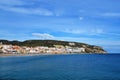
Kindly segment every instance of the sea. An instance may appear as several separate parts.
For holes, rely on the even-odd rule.
[[[4,57],[0,57],[0,80],[120,80],[120,54],[70,54],[68,55],[50,55],[24,56],[16,56]]]

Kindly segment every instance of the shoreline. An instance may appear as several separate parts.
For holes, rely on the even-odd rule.
[[[54,54],[49,54],[45,53],[47,54],[0,54],[0,57],[8,57],[17,56],[15,57],[22,56],[34,56],[47,55],[56,55]]]
[[[64,53],[62,54],[57,54],[47,53],[35,54],[11,54],[7,53],[5,54],[0,54],[0,57],[5,57],[16,56],[16,57],[21,56],[36,56],[49,55],[69,55]],[[70,54],[74,54],[76,53],[72,53]],[[78,54],[77,52],[76,54]]]
[[[3,52],[1,55],[0,53],[0,57],[10,57],[14,56],[12,57],[25,56],[38,56],[47,55],[45,56],[50,55],[66,55],[79,54],[83,54],[81,55],[88,54],[103,54],[101,53],[66,53],[68,54],[64,53],[59,54],[47,53],[43,53],[39,54],[41,53],[36,54],[32,53],[34,54],[14,54],[6,53],[4,54]]]

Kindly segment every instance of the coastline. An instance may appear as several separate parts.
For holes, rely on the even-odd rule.
[[[47,54],[0,54],[0,57],[8,57],[17,56],[15,57],[22,56],[34,56],[47,55],[56,55],[54,54],[49,54],[45,53]]]
[[[41,53],[35,54],[12,54],[7,53],[3,54],[0,54],[0,57],[12,57],[13,55],[13,57],[26,56],[38,56],[47,55],[45,56],[50,55],[66,55],[79,54],[83,54],[81,55],[88,54],[96,54],[96,53],[66,53],[68,54],[64,53],[60,54],[46,53],[43,53],[39,54]],[[102,53],[98,53],[97,54],[101,54]]]
[[[66,53],[58,54],[46,53],[44,54],[0,54],[0,57],[8,57],[17,56],[15,57],[22,56],[38,56],[47,55],[45,56],[50,55],[64,55],[77,54],[83,54],[81,53],[74,53],[64,54]]]

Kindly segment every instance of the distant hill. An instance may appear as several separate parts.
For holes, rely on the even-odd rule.
[[[85,48],[85,52],[86,51],[85,53],[102,53],[106,53],[106,52],[103,48],[99,46],[91,45],[83,43],[75,42],[64,41],[52,40],[28,40],[21,42],[23,41],[14,41],[4,40],[0,40],[0,42],[2,42],[4,44],[9,44],[21,46],[25,46],[32,47],[41,46],[54,47],[54,45],[60,45],[74,47],[81,47]]]

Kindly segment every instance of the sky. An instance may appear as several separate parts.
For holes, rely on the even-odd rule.
[[[120,0],[0,0],[0,39],[14,40],[25,41],[23,40],[36,39],[43,39],[41,40],[47,39],[60,40],[67,41],[71,41],[87,43],[92,45],[96,45],[101,46],[108,52],[113,53],[119,53],[120,51]]]

